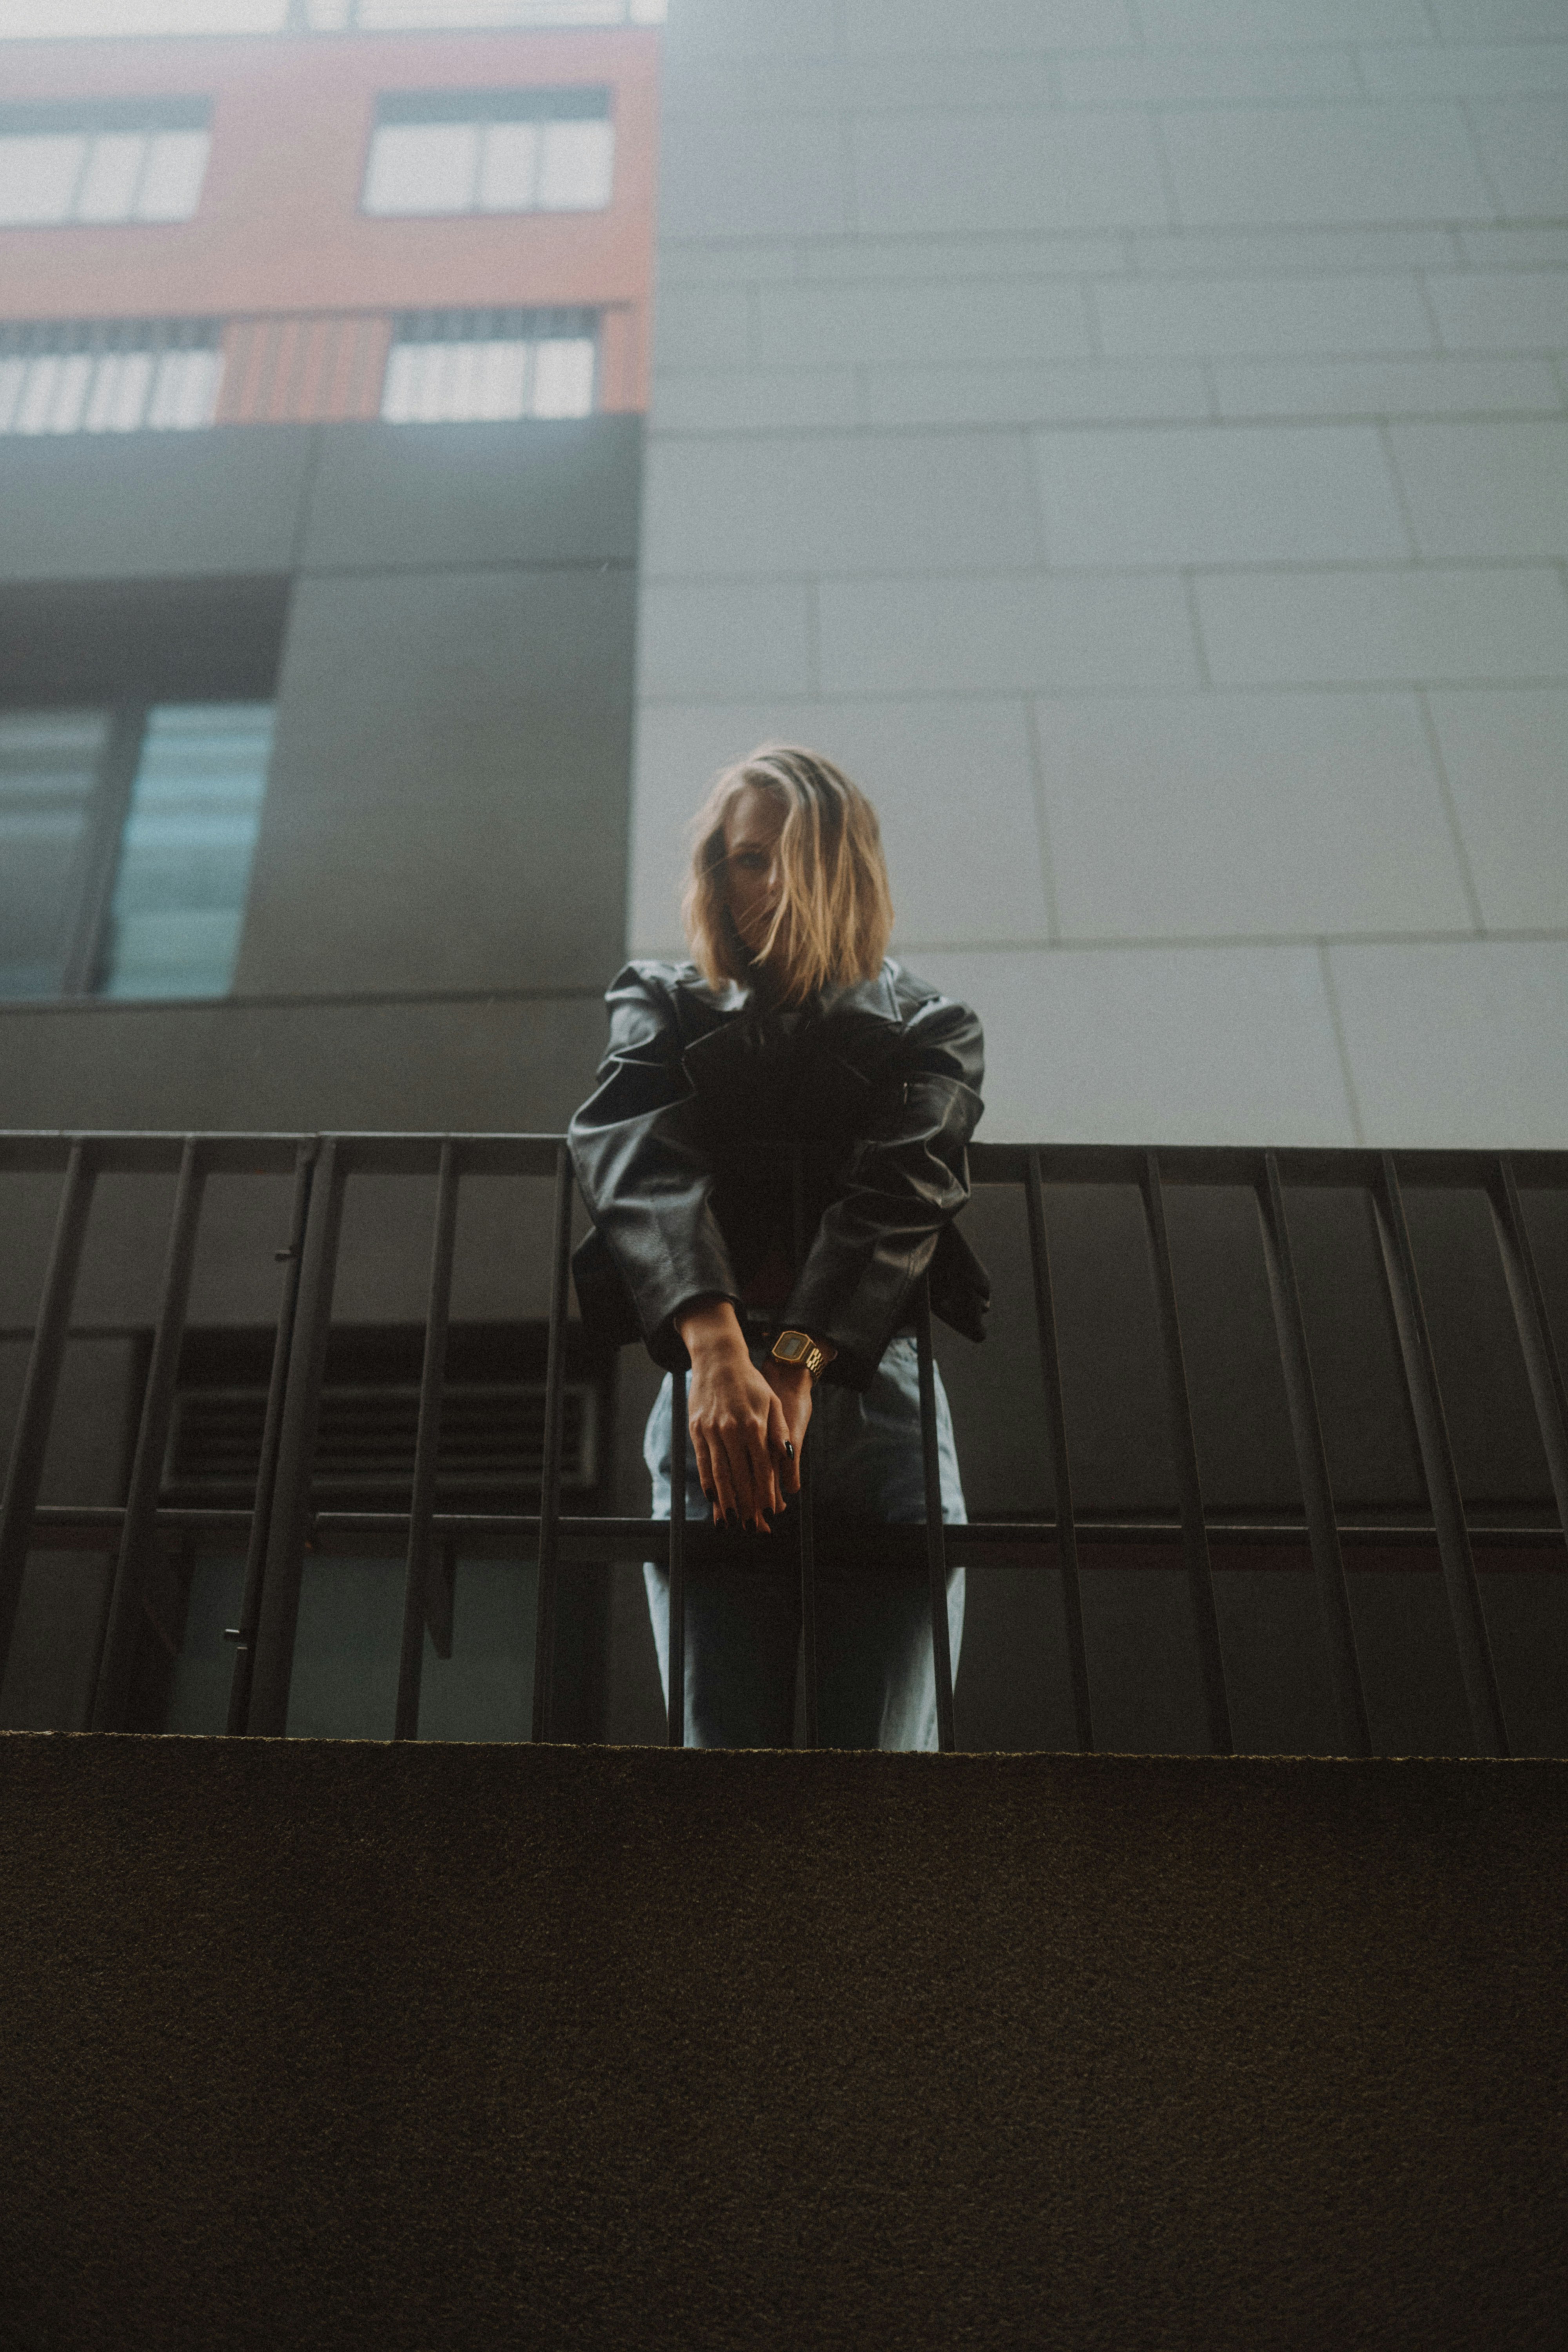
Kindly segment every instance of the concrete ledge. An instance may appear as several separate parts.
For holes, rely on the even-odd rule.
[[[1568,1763],[752,1754],[11,1736],[0,1738],[0,1976],[6,2050],[0,2179],[7,2274],[0,2343],[19,2352],[375,2346],[378,2352],[496,2352],[496,2347],[1557,2347],[1568,2273],[1562,2214]]]

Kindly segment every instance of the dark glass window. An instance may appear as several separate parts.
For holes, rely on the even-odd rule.
[[[0,992],[14,998],[93,994],[117,999],[222,996],[232,983],[266,780],[273,715],[269,703],[163,704],[135,709],[0,712]]]

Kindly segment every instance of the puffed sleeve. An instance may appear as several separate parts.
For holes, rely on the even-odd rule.
[[[878,1081],[863,1132],[847,1157],[837,1196],[826,1209],[791,1293],[784,1319],[831,1342],[840,1352],[835,1375],[853,1386],[865,1386],[889,1339],[910,1310],[910,1293],[969,1194],[966,1147],[983,1110],[984,1044],[980,1020],[967,1006],[934,994],[910,1014]]]
[[[607,992],[611,1034],[594,1092],[570,1123],[568,1140],[577,1179],[601,1244],[613,1260],[651,1352],[666,1366],[683,1366],[687,1359],[671,1318],[690,1300],[704,1294],[741,1299],[729,1251],[710,1202],[714,1172],[702,1138],[694,1091],[682,1066],[679,1031],[671,997],[656,967],[634,962],[622,972]],[[587,1244],[579,1255],[578,1279],[586,1314],[594,1256]]]

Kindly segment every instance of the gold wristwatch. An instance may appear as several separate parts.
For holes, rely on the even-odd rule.
[[[818,1345],[806,1332],[787,1328],[777,1334],[771,1350],[772,1358],[789,1366],[804,1365],[815,1384],[828,1362],[832,1360],[837,1350]]]

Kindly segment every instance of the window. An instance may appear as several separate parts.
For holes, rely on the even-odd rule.
[[[301,0],[310,29],[378,31],[441,28],[511,28],[528,26],[662,25],[667,17],[667,0]]]
[[[209,997],[227,992],[237,950],[270,750],[270,704],[163,704],[146,709],[0,712],[0,992],[12,998],[88,994],[118,999]]]
[[[211,320],[164,322],[131,321],[63,322],[0,326],[0,433],[34,434],[197,428],[213,420],[222,368],[218,326]]]
[[[580,417],[592,412],[595,402],[597,319],[592,310],[522,311],[420,314],[399,320],[387,362],[382,404],[383,418],[397,423]]]
[[[0,226],[84,224],[163,223],[188,219],[196,210],[208,153],[207,108],[204,102],[172,101],[150,110],[143,106],[79,109],[37,107],[0,109]]]
[[[86,883],[85,858],[110,738],[110,715],[97,711],[0,715],[0,992],[14,998],[65,993],[75,957],[75,914]]]
[[[386,215],[597,210],[609,205],[613,173],[613,132],[607,90],[592,89],[398,96],[383,100],[371,145],[363,196],[365,212]]]
[[[374,32],[423,29],[490,29],[663,24],[668,0],[5,0],[0,14],[0,38],[160,35]]]

